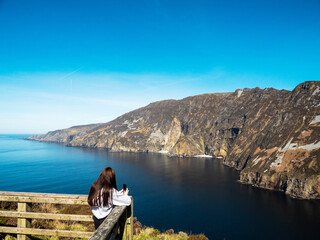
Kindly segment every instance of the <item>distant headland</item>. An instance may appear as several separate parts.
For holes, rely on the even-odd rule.
[[[308,81],[300,84],[292,91],[269,88],[239,89],[234,92],[205,94],[189,97],[179,100],[167,100],[152,103],[146,106],[125,114],[107,123],[84,125],[49,132],[43,135],[38,135],[27,138],[29,140],[62,143],[69,146],[96,148],[104,148],[111,151],[152,152],[165,153],[176,156],[188,156],[217,157],[222,158],[225,165],[235,168],[240,171],[240,182],[263,188],[282,191],[293,197],[307,199],[320,199],[320,81]]]

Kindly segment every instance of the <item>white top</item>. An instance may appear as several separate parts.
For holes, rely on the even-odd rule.
[[[114,204],[115,205],[120,206],[129,206],[131,203],[131,197],[127,196],[129,195],[123,195],[125,194],[121,193],[115,189],[113,189],[113,205],[111,205],[104,207],[105,206],[91,207],[91,209],[93,214],[96,218],[100,219],[105,217],[108,216],[112,209]],[[102,203],[102,198],[101,201]]]

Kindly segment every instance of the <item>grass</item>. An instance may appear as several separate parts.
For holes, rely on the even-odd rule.
[[[187,233],[183,232],[168,234],[170,233],[162,233],[158,230],[153,228],[146,227],[148,228],[142,229],[140,233],[133,236],[133,239],[136,240],[209,240],[203,234],[195,235],[188,235]],[[125,239],[126,238],[122,239],[125,240]]]
[[[138,231],[136,231],[137,233],[133,235],[133,239],[136,240],[207,240],[209,239],[202,234],[196,235],[188,235],[187,233],[183,232],[174,233],[172,229],[162,233],[157,229],[150,227],[146,227],[144,228],[143,228]],[[126,225],[126,228],[124,233],[123,240],[128,240],[130,239],[131,227],[130,225]]]

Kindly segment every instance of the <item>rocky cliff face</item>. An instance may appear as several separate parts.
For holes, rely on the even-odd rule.
[[[147,106],[125,114],[108,123],[74,127],[41,135],[30,137],[30,140],[58,142],[73,146],[97,148],[106,148],[112,151],[150,151],[163,152],[173,155],[185,156],[208,155],[224,157],[224,163],[229,166],[240,170],[240,182],[250,184],[264,188],[283,191],[292,196],[301,198],[320,199],[320,81],[310,81],[299,85],[292,91],[269,89],[239,89],[232,93],[221,93],[207,94],[190,97],[180,100],[169,100],[152,103]]]

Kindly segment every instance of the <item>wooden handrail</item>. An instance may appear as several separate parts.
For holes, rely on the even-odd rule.
[[[26,228],[16,227],[18,228],[12,227],[0,227],[0,232],[5,233],[7,233],[18,234],[18,239],[27,239],[25,235],[41,235],[52,236],[65,237],[84,238],[89,238],[91,237],[93,233],[91,232],[74,231],[64,230],[54,230],[42,229]],[[22,235],[21,238],[19,235]]]
[[[59,194],[37,193],[15,192],[10,192],[0,191],[0,201],[12,202],[29,203],[41,203],[62,204],[69,204],[74,205],[72,204],[81,205],[88,205],[87,200],[87,195],[79,195],[63,194]]]
[[[0,216],[6,217],[21,218],[40,219],[52,219],[56,220],[75,221],[80,221],[93,222],[92,216],[88,215],[65,214],[45,213],[27,212],[7,211],[0,211]]]
[[[111,232],[113,228],[125,211],[127,207],[125,206],[116,206],[108,216],[106,219],[99,227],[91,237],[90,240],[102,240],[106,238]]]
[[[125,207],[127,206],[116,206],[108,216],[105,220],[94,233],[89,240],[103,240],[107,238],[109,235],[110,239],[115,239],[117,233],[118,228],[119,226],[120,232],[118,239],[123,239],[123,235],[125,230],[125,222],[126,224],[128,218],[130,218],[130,237],[126,236],[125,240],[126,239],[130,239],[133,240],[133,199],[131,196],[131,206]],[[118,227],[114,227],[117,223]]]
[[[50,219],[72,221],[76,221],[93,222],[92,215],[61,214],[49,213],[41,213],[31,212],[31,203],[67,204],[72,205],[88,205],[87,200],[87,195],[62,194],[40,193],[12,192],[0,191],[0,201],[11,202],[18,202],[18,207],[17,211],[0,211],[0,216],[5,217],[12,217],[17,218],[17,227],[0,227],[0,233],[7,233],[18,234],[18,240],[28,239],[26,235],[43,235],[65,237],[90,238],[92,240],[105,239],[110,233],[113,240],[118,228],[113,227],[117,224],[120,228],[120,236],[123,235],[125,227],[128,217],[130,217],[130,222],[131,230],[130,239],[133,240],[133,200],[131,206],[127,207],[123,206],[116,206],[101,225],[95,232],[88,232],[64,230],[38,229],[31,228],[30,219]]]
[[[0,195],[9,196],[13,196],[32,197],[41,197],[56,198],[60,198],[79,199],[87,199],[87,195],[71,194],[64,194],[48,193],[44,193],[26,192],[22,192],[4,191],[0,191]]]

